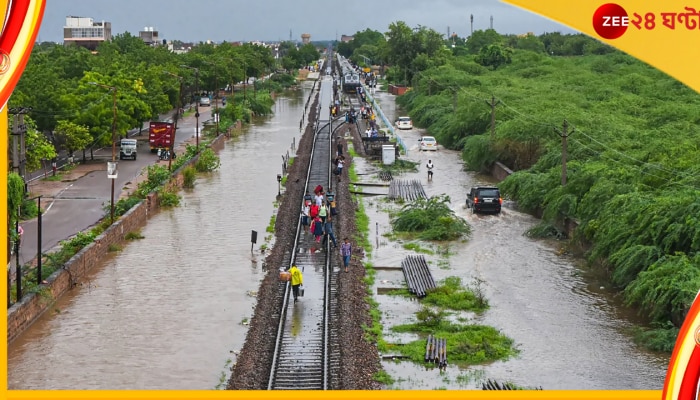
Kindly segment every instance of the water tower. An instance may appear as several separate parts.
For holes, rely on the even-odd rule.
[[[310,41],[311,35],[307,33],[303,33],[301,36],[302,40],[302,44],[306,44],[310,43]]]

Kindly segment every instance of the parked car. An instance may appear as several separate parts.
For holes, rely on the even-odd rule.
[[[410,117],[403,116],[405,117],[399,117],[396,123],[397,128],[402,130],[407,129],[409,130],[413,128],[412,121]]]
[[[420,145],[420,150],[423,151],[431,150],[435,151],[438,150],[438,144],[435,138],[431,136],[424,136],[419,139]]]
[[[210,106],[211,104],[211,99],[210,101],[209,97],[201,97],[199,104],[201,106]]]
[[[499,214],[501,210],[503,200],[500,195],[500,190],[496,187],[472,187],[467,195],[466,204],[467,208],[471,208],[473,213],[492,213]]]

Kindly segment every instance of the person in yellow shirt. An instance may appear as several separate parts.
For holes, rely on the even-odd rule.
[[[296,303],[299,295],[299,289],[303,282],[303,276],[301,271],[297,267],[295,263],[289,270],[291,276],[292,294],[293,292],[294,303]]]

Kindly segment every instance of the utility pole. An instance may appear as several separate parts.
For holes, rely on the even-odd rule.
[[[555,128],[555,132],[562,138],[562,175],[561,182],[562,186],[566,186],[567,176],[567,139],[570,135],[574,133],[575,129],[573,126],[571,130],[572,131],[568,132],[568,123],[565,118],[563,122],[562,130],[560,131]]]
[[[473,34],[473,22],[474,18],[472,13],[470,16],[470,38]]]
[[[26,175],[26,149],[25,140],[27,129],[27,127],[24,121],[24,115],[28,113],[31,109],[21,107],[18,109],[9,110],[13,117],[13,123],[11,136],[13,137],[12,156],[12,164],[13,170],[17,172],[22,177],[24,184],[24,191],[25,197],[28,192],[28,187]]]
[[[493,94],[492,97],[491,102],[487,101],[485,103],[491,107],[491,134],[490,138],[491,142],[493,142],[495,138],[495,108],[500,102],[500,100],[496,100],[494,95],[493,97]]]
[[[180,111],[182,107],[183,78],[179,76],[175,75],[179,80],[178,106],[174,119],[173,134],[170,143],[170,153],[168,165],[168,170],[171,170],[174,147],[175,136],[177,132],[177,128]],[[196,99],[196,103],[197,105],[200,99]],[[198,151],[198,140],[197,142],[197,153]],[[196,111],[195,115],[198,115],[198,111]],[[198,135],[198,131],[196,134]],[[198,127],[198,121],[197,124]]]

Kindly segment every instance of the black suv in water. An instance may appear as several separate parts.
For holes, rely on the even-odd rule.
[[[501,212],[502,200],[499,189],[496,187],[472,187],[467,195],[466,204],[467,208],[471,208],[473,213],[479,212],[486,213],[493,213],[497,214]]]

